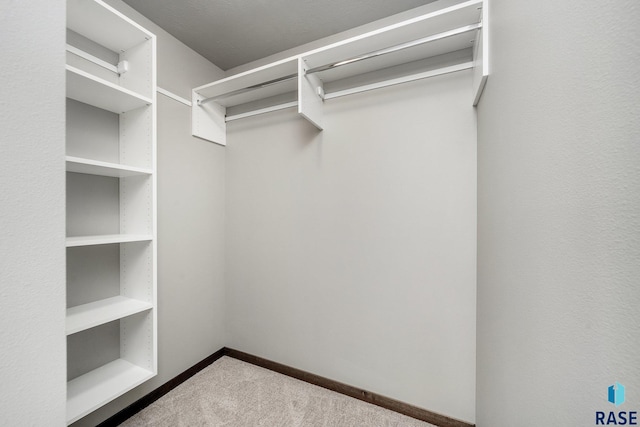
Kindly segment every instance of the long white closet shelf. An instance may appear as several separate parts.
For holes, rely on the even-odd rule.
[[[217,103],[224,106],[232,106],[296,90],[298,85],[294,78],[277,84],[271,84],[264,88],[256,92],[252,91],[248,93],[231,96],[227,95],[233,92],[289,76],[296,76],[298,71],[298,59],[295,57],[273,63],[216,81],[196,90],[197,94],[202,98],[220,97]]]
[[[66,333],[69,335],[141,312],[152,309],[153,305],[151,303],[121,296],[117,296],[77,306],[68,308],[66,313]]]
[[[331,44],[222,79],[193,89],[192,118],[192,135],[226,146],[226,122],[237,119],[297,105],[299,114],[321,130],[323,129],[323,102],[328,99],[468,69],[473,69],[473,105],[477,105],[489,73],[488,58],[488,0],[439,0],[426,5],[422,15],[389,25]],[[226,109],[230,107],[238,107],[229,116]],[[291,92],[297,94],[297,102],[292,102]]]
[[[66,156],[66,168],[67,172],[71,172],[103,176],[120,178],[139,175],[150,175],[154,172],[150,169],[134,167],[125,165],[69,156]]]
[[[148,241],[153,240],[153,236],[146,234],[117,234],[113,235],[80,236],[72,237],[66,237],[66,247],[90,246],[95,245],[111,244],[135,242]]]
[[[74,67],[66,65],[66,96],[77,101],[119,114],[125,112],[151,104],[152,100],[149,98],[105,80],[94,76],[88,73]]]
[[[68,382],[67,387],[67,424],[72,423],[108,402],[134,388],[154,376],[153,372],[135,365],[123,359],[118,359]]]

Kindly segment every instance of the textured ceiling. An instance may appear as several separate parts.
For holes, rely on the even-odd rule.
[[[123,0],[128,4],[218,66],[225,70],[334,34],[429,3],[434,0],[182,0]]]

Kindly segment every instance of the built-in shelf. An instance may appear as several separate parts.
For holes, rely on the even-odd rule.
[[[113,163],[105,162],[77,157],[67,156],[66,159],[66,168],[67,172],[71,172],[94,175],[121,178],[140,175],[151,175],[153,171],[147,168],[141,168]]]
[[[117,296],[73,307],[67,309],[66,322],[66,333],[69,335],[106,323],[139,313],[154,308],[151,303],[121,296]]]
[[[74,67],[66,65],[66,96],[77,101],[119,114],[138,108],[143,107],[152,103],[151,99],[117,85]]]
[[[67,369],[67,424],[74,422],[153,377],[157,374],[157,264],[156,89],[156,36],[101,0],[66,0],[67,28],[66,96],[69,101],[67,111],[67,156],[65,160],[67,175],[67,249],[67,300],[71,306],[66,311]],[[82,235],[104,231],[122,234]]]
[[[149,241],[153,240],[153,236],[146,234],[117,234],[113,235],[106,235],[84,236],[67,237],[66,242],[66,247],[73,247],[99,245],[136,242]]]
[[[473,68],[474,82],[472,104],[477,105],[489,72],[487,63],[488,53],[488,16],[486,0],[439,0],[424,6],[422,15],[376,29],[360,35],[231,76],[193,89],[192,134],[222,145],[226,145],[226,122],[297,105],[298,113],[319,129],[323,129],[323,101],[328,99]],[[227,112],[229,107],[239,107]]]
[[[154,376],[153,372],[133,364],[123,359],[118,359],[87,373],[68,382],[67,387],[67,424],[72,423],[108,402],[139,385]]]

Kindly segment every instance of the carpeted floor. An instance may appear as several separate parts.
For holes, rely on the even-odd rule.
[[[151,426],[156,427],[193,427],[197,426],[224,427],[391,427],[427,427],[432,425],[268,370],[228,357],[223,357],[121,425],[125,427]]]

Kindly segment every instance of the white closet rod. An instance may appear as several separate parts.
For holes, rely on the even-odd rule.
[[[118,72],[117,66],[109,63],[86,52],[68,44],[66,46],[66,51],[82,58],[102,67],[112,72],[117,74]]]
[[[226,122],[232,121],[244,118],[258,115],[289,108],[295,107],[299,104],[296,100],[291,102],[281,104],[260,109],[238,114],[225,117]]]
[[[327,100],[349,95],[372,90],[423,79],[465,70],[473,68],[473,61],[450,66],[406,76],[352,88],[328,93],[325,94],[325,100]]]
[[[285,76],[281,77],[262,83],[243,88],[237,90],[212,97],[201,100],[198,101],[198,105],[202,105],[208,102],[241,94],[250,91],[266,87],[286,81],[288,81],[296,78],[298,74],[292,74]]]
[[[331,99],[390,86],[442,75],[473,68],[473,61],[463,63],[402,77],[338,91],[325,94],[325,100]],[[237,120],[297,106],[299,102],[293,101],[243,113],[233,115],[224,117],[226,122]]]
[[[416,40],[387,48],[382,49],[349,59],[330,64],[325,65],[312,68],[306,71],[306,74],[310,74],[324,71],[365,60],[396,52],[413,47],[458,35],[477,30],[481,28],[481,23],[477,23],[440,33]]]

